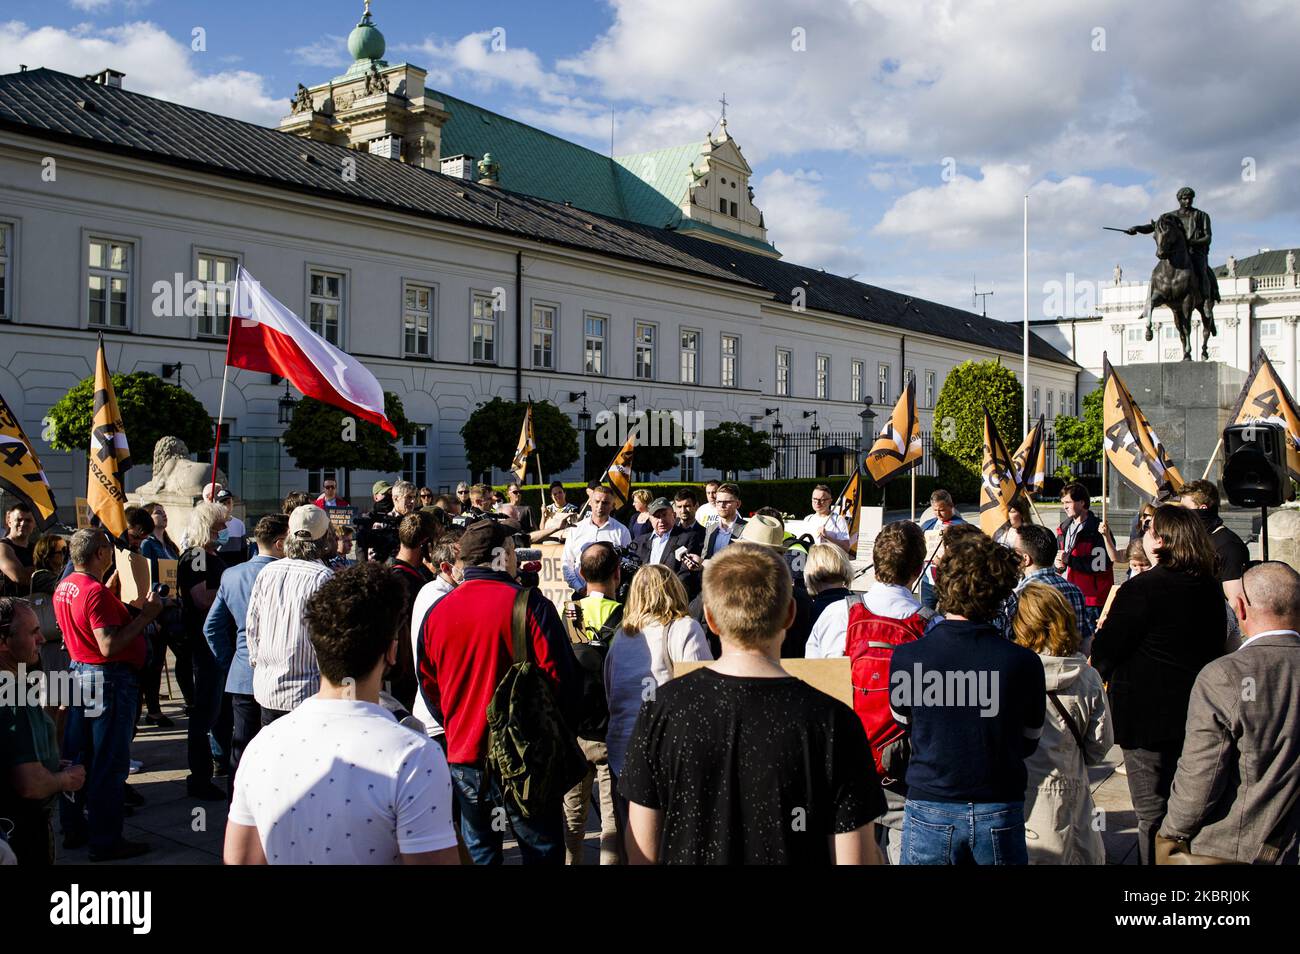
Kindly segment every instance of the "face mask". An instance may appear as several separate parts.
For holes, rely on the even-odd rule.
[[[223,546],[229,541],[229,530],[224,529],[219,531],[217,537],[218,546]]]

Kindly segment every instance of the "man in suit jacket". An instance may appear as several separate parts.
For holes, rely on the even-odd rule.
[[[738,516],[741,502],[738,487],[732,483],[723,483],[717,490],[714,501],[718,516],[716,520],[709,525],[703,543],[702,555],[705,560],[714,555],[729,543],[739,538],[746,523],[745,518]]]
[[[1206,665],[1195,680],[1188,711],[1186,737],[1160,835],[1189,845],[1192,853],[1241,862],[1297,863],[1300,777],[1294,770],[1300,759],[1300,574],[1285,563],[1273,561],[1246,570],[1233,603],[1244,636],[1241,648]],[[1281,852],[1260,857],[1261,847],[1270,839]]]
[[[683,547],[691,554],[700,555],[704,539],[704,530],[697,526],[687,529],[677,525],[673,504],[661,496],[652,502],[648,509],[651,515],[651,533],[642,535],[634,541],[633,547],[642,564],[663,564],[680,577],[685,585],[690,570],[684,567],[676,553]]]

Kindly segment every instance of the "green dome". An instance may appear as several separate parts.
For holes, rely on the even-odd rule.
[[[373,24],[370,13],[366,12],[360,21],[348,37],[347,46],[355,61],[374,60],[379,60],[383,57],[386,46],[386,42],[382,34]]]

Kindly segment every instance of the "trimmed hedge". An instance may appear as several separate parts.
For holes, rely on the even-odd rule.
[[[739,481],[741,512],[747,516],[763,507],[774,507],[783,513],[794,514],[801,518],[811,512],[811,497],[814,486],[827,482],[837,496],[845,484],[844,478],[834,478],[828,481],[812,478],[798,479],[754,481]],[[905,474],[879,489],[869,484],[864,495],[864,504],[871,506],[883,505],[894,508],[907,508],[910,501],[910,480]],[[633,483],[633,490],[645,489],[655,496],[665,496],[670,500],[681,487],[690,487],[698,492],[701,504],[705,502],[703,492],[704,482],[657,482]],[[938,485],[938,477],[917,476],[917,501],[918,515],[929,507],[929,495]],[[573,502],[580,502],[585,492],[585,483],[564,483],[567,496]],[[523,489],[524,505],[535,506],[539,485],[525,485]],[[631,511],[630,505],[617,513],[624,515]],[[497,488],[504,491],[505,484]]]

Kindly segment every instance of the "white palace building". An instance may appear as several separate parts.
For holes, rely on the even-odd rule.
[[[1297,323],[1300,319],[1300,279],[1296,263],[1300,249],[1263,250],[1239,260],[1232,255],[1216,271],[1222,301],[1215,306],[1216,335],[1209,339],[1209,358],[1248,372],[1254,356],[1263,348],[1293,395],[1297,392]],[[1030,321],[1035,334],[1076,360],[1081,367],[1080,394],[1087,394],[1101,380],[1103,351],[1117,369],[1127,364],[1175,362],[1182,360],[1182,346],[1170,311],[1162,306],[1153,315],[1155,334],[1151,343],[1145,340],[1144,310],[1149,291],[1149,281],[1124,281],[1121,274],[1100,288],[1097,314],[1079,318],[1061,317]],[[1204,333],[1197,313],[1193,319],[1193,353],[1199,360]]]
[[[364,362],[420,429],[403,450],[405,476],[440,491],[469,476],[460,429],[476,405],[492,398],[549,400],[576,419],[584,404],[593,416],[635,394],[638,408],[701,413],[706,428],[727,420],[786,431],[861,432],[864,401],[892,405],[909,374],[916,379],[925,428],[947,372],[961,361],[999,359],[1020,370],[1020,327],[784,261],[771,243],[740,147],[724,126],[694,143],[614,159],[425,86],[425,70],[384,60],[385,41],[367,13],[347,40],[355,63],[342,75],[300,88],[278,130],[131,93],[127,76],[110,69],[83,78],[36,67],[0,77],[0,389],[37,446],[64,510],[85,493],[85,455],[53,452],[40,437],[46,409],[93,369],[97,333],[103,332],[110,365],[116,372],[166,373],[217,415],[227,322],[222,299],[196,316],[167,306],[183,282],[227,282],[239,264],[323,335]],[[285,391],[269,375],[231,370],[222,461],[237,495],[260,502],[319,485],[320,475],[298,472],[279,442],[278,402]],[[1075,409],[1080,370],[1063,348],[1031,336],[1031,382],[1068,414]],[[136,447],[128,490],[147,479],[151,448]],[[363,502],[374,473],[352,473],[351,495]],[[711,477],[684,455],[680,480]]]

